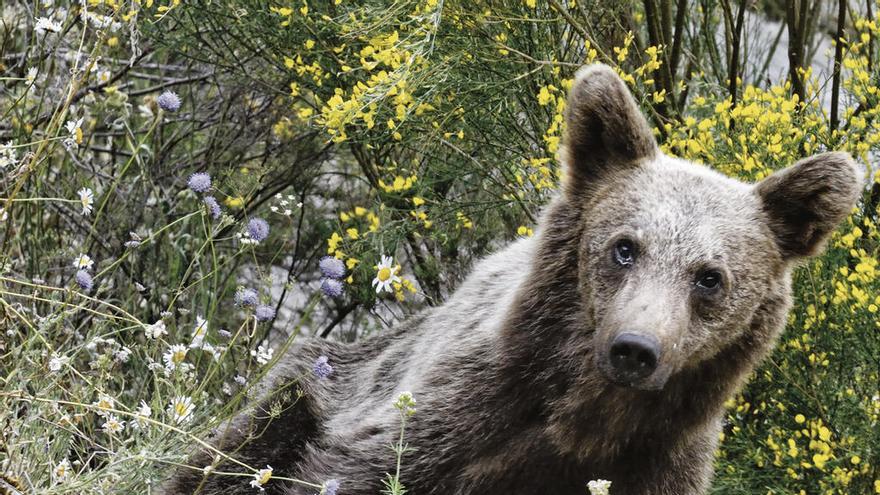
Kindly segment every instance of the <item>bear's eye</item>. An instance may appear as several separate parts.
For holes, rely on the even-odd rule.
[[[698,275],[695,283],[698,288],[708,292],[712,292],[716,291],[721,287],[722,281],[722,276],[720,272],[716,270],[707,270]]]
[[[634,243],[627,239],[622,239],[615,244],[613,254],[614,261],[621,266],[629,266],[634,263],[636,255],[636,251]]]

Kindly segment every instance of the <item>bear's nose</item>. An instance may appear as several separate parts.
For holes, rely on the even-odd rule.
[[[620,374],[622,379],[631,380],[641,380],[651,375],[657,367],[660,354],[660,345],[655,337],[626,332],[618,335],[612,342],[610,350],[610,358],[612,366],[616,372]]]

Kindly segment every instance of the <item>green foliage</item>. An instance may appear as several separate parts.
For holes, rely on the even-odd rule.
[[[412,449],[404,442],[405,429],[407,419],[416,413],[415,409],[416,401],[409,392],[402,392],[394,403],[394,407],[399,411],[401,424],[398,442],[389,448],[396,454],[396,470],[394,476],[386,472],[386,479],[383,480],[384,488],[382,493],[386,495],[402,495],[408,493],[400,479],[400,469],[404,454]]]

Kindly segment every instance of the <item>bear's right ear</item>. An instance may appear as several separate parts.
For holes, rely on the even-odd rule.
[[[638,165],[641,161],[654,158],[658,151],[651,129],[627,87],[618,75],[608,65],[594,64],[579,69],[567,98],[566,113],[566,132],[562,160],[566,169],[565,190],[570,194],[577,194],[594,183],[612,173]]]
[[[802,160],[787,168],[772,174],[757,184],[755,188],[783,259],[795,259],[815,255],[820,252],[825,241],[839,224],[848,216],[861,194],[864,173],[847,153],[833,152],[813,156]]]

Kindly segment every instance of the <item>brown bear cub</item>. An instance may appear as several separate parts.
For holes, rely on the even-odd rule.
[[[753,185],[727,178],[702,166],[663,155],[627,87],[609,67],[594,64],[579,70],[568,98],[564,188],[543,213],[535,237],[518,241],[476,265],[472,274],[443,306],[427,310],[383,335],[350,345],[321,341],[308,342],[286,355],[265,385],[275,392],[219,430],[212,443],[253,468],[273,466],[273,474],[318,483],[338,479],[338,495],[379,494],[385,474],[395,470],[395,455],[389,447],[399,436],[400,419],[392,404],[399,393],[411,390],[419,408],[407,425],[401,480],[412,495],[584,494],[589,480],[610,479],[612,495],[686,495],[707,493],[725,402],[775,344],[791,305],[791,269],[805,257],[814,255],[859,199],[863,174],[847,154],[831,153],[810,157]],[[168,493],[255,493],[249,478],[182,470],[165,486]],[[313,494],[322,490],[276,479],[264,486],[268,493]],[[334,371],[324,380],[311,371],[317,357],[326,355]],[[194,466],[210,465],[215,455],[202,452],[189,461]],[[247,472],[236,463],[224,461],[215,470]],[[287,399],[280,413],[268,414],[269,405]]]

